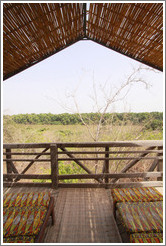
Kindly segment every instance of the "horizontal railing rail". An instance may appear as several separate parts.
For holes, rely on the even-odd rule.
[[[159,140],[154,141],[129,141],[109,142],[75,143],[46,143],[4,144],[3,147],[4,151],[3,152],[4,169],[3,182],[4,186],[22,186],[26,185],[33,186],[41,186],[57,188],[60,187],[112,187],[161,186],[163,185],[163,141]],[[67,168],[65,170],[61,170],[62,167],[71,165],[70,172],[73,167],[73,162],[77,167],[77,173],[68,173]],[[43,173],[34,174],[34,165],[38,165],[37,170],[42,166]],[[45,174],[45,168],[49,170],[49,174]],[[146,170],[144,170],[142,166],[146,166]],[[23,180],[28,180],[25,182],[21,181]]]
[[[114,147],[143,147],[141,146],[150,147],[163,147],[163,141],[161,140],[139,140],[137,141],[122,141],[104,142],[73,142],[69,142],[57,143],[56,144],[58,148],[65,147],[76,147],[80,148],[87,147],[107,147],[105,146]],[[50,146],[51,145],[56,143],[10,143],[12,144],[4,144],[3,147],[4,149],[8,148],[9,149],[28,148],[35,148],[33,149],[40,148],[49,148]]]

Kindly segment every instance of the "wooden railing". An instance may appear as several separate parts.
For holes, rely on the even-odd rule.
[[[55,188],[62,187],[121,187],[156,186],[162,186],[163,168],[163,141],[130,141],[126,142],[107,142],[85,143],[63,143],[19,144],[3,144],[4,152],[4,170],[3,181],[4,187],[19,186],[42,186]],[[66,173],[60,176],[59,171],[62,163],[69,165],[75,162],[84,173],[68,174]],[[41,173],[36,174],[37,171],[31,170],[35,163],[38,163],[37,172],[39,169],[40,165],[49,166],[50,174]],[[67,183],[67,180],[74,180],[76,179],[81,182],[73,183]],[[28,182],[20,182],[23,180],[28,180]],[[97,165],[97,169],[93,167]]]

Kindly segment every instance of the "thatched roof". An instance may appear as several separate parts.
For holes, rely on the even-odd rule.
[[[8,78],[54,54],[76,42],[84,39],[93,41],[157,69],[162,71],[163,67],[163,3],[92,3],[88,4],[82,3],[3,3],[3,71],[4,79]]]

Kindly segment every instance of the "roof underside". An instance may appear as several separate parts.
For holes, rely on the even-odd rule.
[[[163,3],[93,3],[89,4],[79,3],[3,3],[3,70],[4,80],[12,76],[37,63],[76,42],[84,39],[91,40],[152,67],[162,71],[163,67]]]

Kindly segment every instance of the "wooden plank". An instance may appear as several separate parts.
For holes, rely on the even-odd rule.
[[[147,147],[145,146],[154,147],[152,148],[159,146],[163,147],[163,141],[161,140],[143,140],[139,141],[123,141],[105,142],[96,142],[76,143],[57,143],[58,148],[65,147],[74,147],[78,148],[87,147],[107,147],[105,146],[114,147]]]
[[[163,161],[161,158],[158,162],[157,171],[163,171]],[[158,177],[157,179],[158,181],[162,181],[163,179],[163,177]],[[163,154],[159,153],[158,156],[161,156]],[[158,148],[160,151],[162,147],[158,147]]]
[[[141,140],[137,141],[123,141],[105,142],[89,142],[81,143],[77,142],[73,143],[69,142],[65,143],[56,143],[58,148],[69,147],[74,147],[78,148],[85,147],[107,147],[105,146],[114,147],[149,147],[162,147],[163,145],[163,140]],[[26,143],[20,144],[17,143],[13,144],[3,144],[3,148],[7,149],[30,148],[49,148],[50,146],[50,144],[55,144],[53,143]]]
[[[112,173],[94,174],[73,174],[63,175],[59,175],[59,180],[68,179],[87,179],[102,178],[100,179],[109,178],[136,178],[141,177],[139,178],[152,177],[163,177],[163,172],[148,172],[144,173],[139,172],[135,173],[118,173],[114,174]]]
[[[62,188],[119,188],[136,187],[148,187],[163,186],[163,182],[161,181],[148,181],[144,182],[128,182],[110,183],[106,184],[102,183],[98,184],[94,183],[59,183],[59,187]]]
[[[13,144],[13,143],[11,144],[3,144],[3,148],[12,149],[19,149],[23,148],[21,149],[30,148],[35,148],[33,149],[38,148],[48,148],[49,150],[50,144],[51,143],[25,143],[21,144],[17,143]]]
[[[65,151],[61,152],[63,151],[58,151],[58,155],[65,154],[105,154],[105,151]],[[119,151],[107,151],[107,153],[112,154],[121,154],[136,153],[147,153],[147,151],[148,150],[130,151],[121,151],[117,150]],[[163,153],[163,150],[149,150],[148,152],[151,153]]]
[[[11,158],[13,159],[3,159],[3,161],[11,161],[24,162],[30,162],[28,161],[35,162],[49,162],[52,160],[50,159],[34,159],[36,158],[32,159],[15,159]]]
[[[50,153],[46,152],[48,153],[43,153],[41,154],[41,152],[31,152],[33,153],[26,152],[22,153],[22,152],[9,152],[10,155],[12,153],[12,155],[40,155],[38,154],[42,155],[50,155]],[[6,155],[8,153],[4,152],[3,151],[3,155]]]
[[[12,182],[4,182],[3,185],[5,187],[50,187],[52,186],[51,183],[41,183],[35,182],[37,183],[23,182],[16,182],[18,183]]]
[[[86,3],[83,3],[83,8],[84,18],[83,16],[84,22],[83,27],[84,33],[85,38],[86,36]]]
[[[108,154],[109,150],[109,148],[110,147],[106,146],[105,150],[106,154],[105,152],[105,159],[106,157],[105,162],[105,167],[104,171],[105,173],[109,173],[109,152]],[[108,183],[109,181],[109,179],[106,175],[105,179],[105,183]]]
[[[104,183],[59,183],[58,187],[61,188],[105,188],[106,186],[106,184]]]
[[[3,174],[3,178],[9,178],[7,177],[16,178],[18,177],[20,179],[51,179],[51,175],[43,174]]]
[[[142,173],[139,172],[135,173],[117,173],[113,174],[108,173],[98,174],[74,174],[58,175],[58,179],[60,180],[69,179],[91,179],[102,178],[100,179],[109,178],[136,178],[140,177],[140,178],[159,177],[163,177],[163,172],[148,172]],[[20,179],[51,179],[51,175],[43,174],[3,174],[3,177],[6,178],[14,178],[18,177]]]
[[[138,159],[141,160],[161,160],[164,158],[162,157],[116,157],[112,158],[114,157],[109,158],[103,157],[104,158],[97,157],[99,158],[92,158],[84,157],[86,158],[76,157],[71,157],[69,158],[58,158],[58,160],[65,161],[73,160],[75,161],[82,160],[80,161],[85,160],[85,161],[88,160],[106,160],[104,161],[108,160],[106,161],[111,160],[136,160],[138,163]]]
[[[122,188],[137,187],[154,187],[156,186],[163,187],[163,182],[161,181],[147,181],[145,182],[126,182],[122,183],[118,182],[119,183],[108,184],[108,187],[111,188]]]
[[[51,158],[51,174],[52,184],[52,188],[58,188],[58,176],[59,172],[58,165],[58,157],[57,150],[57,146],[56,144],[52,144],[51,146],[50,144]]]
[[[12,158],[11,154],[10,149],[6,149],[6,154],[7,152],[6,159],[6,169],[8,174],[12,173],[11,162],[11,156]],[[12,181],[14,180],[10,177],[9,176],[8,181]]]
[[[136,178],[141,177],[139,178],[159,177],[163,177],[163,172],[150,172],[146,173],[122,173],[110,174],[106,173],[102,174],[80,174],[62,175],[58,175],[58,180],[71,179],[88,179],[103,178],[101,179],[108,178]],[[43,174],[3,174],[4,179],[9,178],[16,178],[18,177],[20,179],[51,179],[52,177],[51,175]]]

